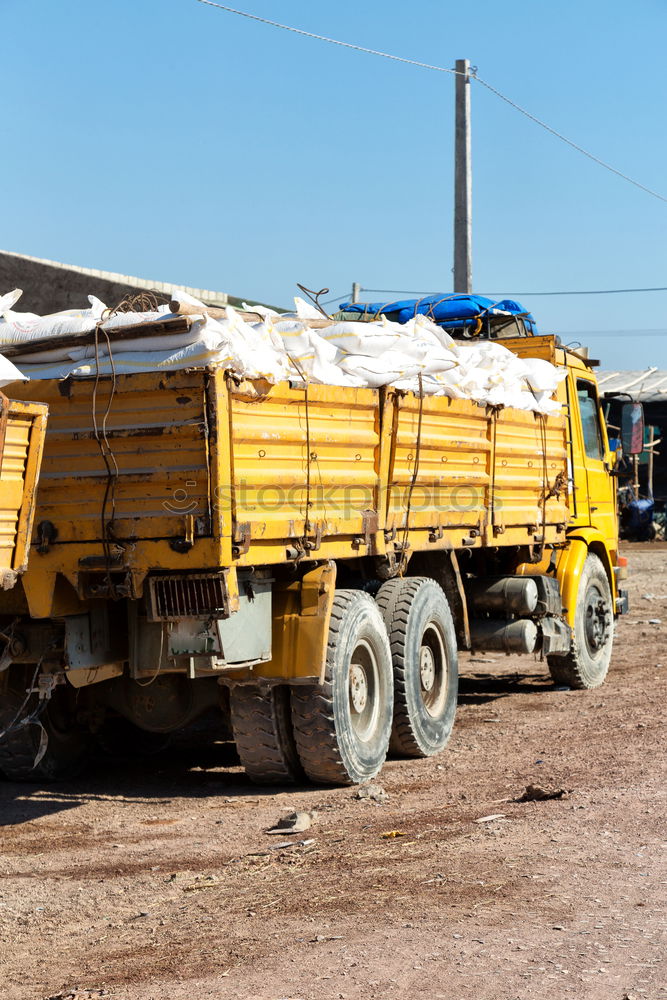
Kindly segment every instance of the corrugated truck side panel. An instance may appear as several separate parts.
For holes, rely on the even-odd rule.
[[[422,402],[411,394],[397,400],[395,444],[389,478],[387,525],[403,532],[407,518],[411,548],[472,546],[480,544],[521,545],[534,541],[546,524],[546,541],[563,541],[567,517],[567,444],[565,417],[545,418],[537,414],[510,409],[486,409],[468,401],[428,396]]]
[[[207,429],[202,373],[179,372],[169,375],[151,373],[101,380],[96,390],[94,380],[31,383],[30,389],[50,404],[51,417],[47,434],[40,488],[40,518],[57,525],[59,542],[99,541],[103,519],[116,539],[161,538],[182,534],[187,530],[186,518],[193,518],[197,535],[210,535],[210,512]]]
[[[43,449],[47,418],[47,407],[38,404],[9,401],[7,424],[0,468],[0,573],[6,582],[12,583],[12,574],[22,573],[27,566],[31,534],[36,504],[36,491]]]
[[[81,559],[101,554],[102,522],[120,544],[122,559],[140,588],[146,572],[284,563],[298,557],[341,559],[384,554],[407,541],[411,551],[467,546],[529,544],[539,539],[545,519],[547,542],[562,541],[567,514],[565,494],[549,496],[566,464],[565,421],[513,410],[491,411],[468,401],[381,390],[246,382],[239,385],[220,371],[136,374],[101,380],[96,391],[94,379],[31,383],[30,390],[52,405],[40,488],[38,521],[52,521],[58,538],[38,559],[41,574],[64,573],[76,589]],[[543,489],[545,462],[548,488]]]
[[[313,385],[306,390],[283,383],[273,386],[246,383],[231,390],[231,451],[233,467],[232,495],[235,532],[241,563],[283,562],[288,546],[305,546],[305,550],[317,555],[342,558],[357,554],[351,546],[354,538],[365,535],[367,529],[379,530],[378,513],[382,504],[380,475],[381,457],[381,397],[377,391]]]

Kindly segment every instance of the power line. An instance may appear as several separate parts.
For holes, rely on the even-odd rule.
[[[342,292],[325,300],[320,303],[322,305],[327,305],[332,303],[337,302],[342,298],[347,295],[349,295],[349,291],[345,292]]]
[[[522,296],[558,296],[581,295],[600,295],[623,294],[654,292],[663,292],[667,291],[667,287],[651,287],[649,288],[632,288],[597,290],[583,290],[561,291],[533,292],[521,292],[513,293]]]
[[[663,292],[667,291],[667,287],[652,287],[650,288],[627,288],[623,289],[589,290],[556,291],[540,292],[519,292],[514,294],[522,296],[558,296],[581,295],[600,295],[623,294],[654,292]]]
[[[667,287],[632,288],[597,290],[544,291],[533,292],[529,291],[512,292],[511,296],[524,297],[539,296],[564,296],[625,294],[655,292],[667,292]],[[391,289],[374,289],[362,287],[359,291],[375,294],[387,294],[391,295],[402,294],[420,296],[427,296],[441,293],[435,292],[414,291]],[[508,293],[479,292],[474,294],[481,294],[493,298],[506,298],[511,297]]]
[[[415,66],[432,71],[450,74],[459,75],[456,70],[402,57],[318,34],[283,24],[279,22],[243,11],[209,0],[198,0],[198,2],[244,17],[251,20],[282,29],[300,35],[364,53]]]
[[[590,337],[625,337],[629,340],[633,337],[663,337],[667,336],[667,328],[663,329],[631,329],[609,330],[578,330],[574,331],[557,329],[549,331],[558,334],[562,339],[569,338],[586,339]]]
[[[546,123],[529,112],[482,79],[474,71],[470,74],[479,83],[513,108],[580,153],[594,162],[648,194],[667,204],[667,198],[635,180],[601,159],[554,129]]]
[[[455,75],[460,75],[457,70],[406,58],[304,30],[209,0],[197,0],[197,2],[261,23],[303,36],[367,54],[414,66],[431,71]],[[667,203],[666,197],[642,184],[601,159],[565,136],[529,112],[477,75],[477,70],[473,67],[470,72],[470,77],[521,114],[572,148],[600,166],[660,201]]]

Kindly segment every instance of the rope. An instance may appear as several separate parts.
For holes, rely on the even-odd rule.
[[[457,298],[459,293],[452,293],[442,297],[436,301],[429,304],[428,310],[426,316],[434,321],[435,321],[435,308],[444,302]],[[416,303],[414,309],[414,317],[416,317],[418,313],[418,309],[421,304],[428,295],[423,295]]]
[[[109,540],[109,529],[115,515],[115,492],[119,469],[115,456],[108,440],[107,423],[116,389],[116,374],[110,340],[108,332],[102,330],[102,320],[95,325],[95,358],[96,370],[91,402],[93,430],[106,469],[107,477],[100,513],[102,544],[105,563],[107,585],[111,597],[115,597],[115,587],[111,575],[111,548]],[[111,386],[105,412],[102,421],[102,430],[98,427],[97,410],[97,397],[100,380],[99,332],[104,332],[112,373]],[[107,517],[107,509],[111,500],[111,522]]]
[[[117,375],[109,332],[102,326],[111,316],[122,313],[139,312],[157,312],[160,304],[169,301],[168,297],[163,296],[151,291],[145,291],[124,296],[115,308],[106,311],[95,327],[95,379],[91,401],[93,430],[106,469],[107,477],[101,510],[101,532],[107,584],[112,600],[117,597],[115,585],[111,576],[111,567],[112,557],[110,540],[116,507],[116,488],[120,470],[108,437],[107,425],[116,391],[117,383]],[[97,417],[97,397],[101,378],[100,367],[100,333],[104,334],[111,372],[110,390],[100,429]],[[106,516],[110,504],[111,510],[111,517]]]
[[[27,690],[26,696],[11,722],[2,730],[0,730],[0,739],[4,738],[13,732],[26,726],[38,720],[46,704],[46,699],[39,701],[37,706],[34,711],[18,722],[19,718],[26,707],[33,693],[38,674],[42,665],[41,659],[36,666],[31,683]]]
[[[499,407],[493,407],[492,412],[493,427],[492,436],[492,449],[491,472],[490,495],[491,519],[492,537],[496,538],[496,483],[497,453],[496,449],[497,441],[497,425],[499,414]]]
[[[113,310],[109,313],[109,316],[120,313],[139,312],[157,312],[161,304],[166,304],[170,302],[170,297],[153,291],[143,291],[135,294],[128,293]]]
[[[305,551],[308,540],[308,534],[311,529],[310,516],[310,511],[312,502],[311,497],[311,465],[310,432],[309,397],[309,383],[306,379],[304,395],[305,411],[306,433],[306,515],[304,523],[304,530],[303,545]]]
[[[542,534],[539,549],[539,557],[534,560],[539,563],[543,558],[546,541],[547,511],[547,501],[549,497],[548,469],[547,450],[547,428],[546,423],[547,419],[545,414],[537,414],[541,432],[543,468],[542,509]]]
[[[401,553],[398,571],[399,576],[404,576],[408,562],[407,553],[410,527],[409,520],[411,512],[412,496],[419,470],[420,460],[422,426],[424,397],[422,375],[421,371],[418,375],[419,395],[419,402],[417,432],[415,448],[415,459],[413,471],[408,491],[408,497],[406,506],[405,523],[401,548]]]
[[[137,686],[145,688],[151,686],[157,679],[161,671],[164,651],[164,645],[166,622],[161,623],[160,645],[160,649],[156,667],[151,677],[147,681],[142,681],[137,678],[134,679]]]
[[[296,370],[304,383],[305,420],[306,424],[306,495],[304,527],[304,532],[302,540],[303,552],[307,551],[308,534],[311,528],[310,519],[310,509],[312,504],[311,497],[311,461],[310,436],[309,391],[309,380],[307,375],[300,364],[288,351],[287,353],[289,360]]]

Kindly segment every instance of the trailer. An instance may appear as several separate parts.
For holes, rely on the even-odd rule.
[[[44,404],[9,399],[0,391],[0,589],[7,591],[12,589],[27,567],[35,509],[35,497],[45,438],[48,409]]]
[[[21,637],[15,630],[15,626],[27,610],[19,582],[27,567],[30,551],[36,504],[36,493],[45,439],[48,409],[44,404],[8,398],[4,393],[0,391],[0,594],[5,614],[0,635],[4,648],[0,656],[0,742],[20,719],[11,709],[14,701],[9,694],[15,656],[20,656],[23,650]],[[23,702],[27,703],[32,693],[39,698],[42,692],[35,673],[35,683],[30,692],[23,691]]]
[[[31,679],[47,693],[37,722],[0,741],[0,767],[9,778],[51,778],[75,773],[88,756],[91,741],[117,724],[125,733],[162,735],[179,729],[213,707],[220,712],[220,734],[231,733],[248,776],[260,784],[309,780],[333,784],[359,783],[378,774],[389,750],[419,758],[443,751],[451,734],[456,712],[458,649],[492,650],[542,655],[557,683],[590,688],[603,682],[611,659],[614,619],[627,603],[621,590],[613,464],[593,371],[586,359],[547,336],[503,340],[517,356],[543,358],[568,370],[558,392],[561,414],[553,416],[386,387],[374,389],[234,378],[220,366],[32,382],[25,393],[49,405],[50,413],[30,561],[14,593],[0,596],[0,622],[12,623],[13,648],[2,704],[5,717],[16,710]]]

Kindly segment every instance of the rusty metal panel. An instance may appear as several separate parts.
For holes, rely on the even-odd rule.
[[[231,392],[231,432],[233,475],[233,512],[238,545],[249,546],[251,559],[254,543],[300,540],[307,534],[317,548],[327,537],[357,535],[364,530],[364,512],[377,512],[380,499],[379,463],[380,421],[380,396],[375,390],[310,385],[307,390],[284,383],[272,386],[262,383],[245,383]]]
[[[207,430],[204,385],[205,371],[162,373],[150,373],[101,379],[96,391],[94,379],[32,382],[26,391],[50,404],[50,417],[39,489],[39,520],[50,520],[58,530],[57,542],[101,540],[103,517],[114,539],[155,538],[210,534],[210,507]],[[108,469],[103,457],[100,440],[107,457]]]
[[[544,498],[551,492],[555,493],[546,500],[546,525],[564,525],[568,518],[567,501],[567,452],[566,423],[563,417],[544,418],[536,414],[509,409],[497,412],[495,432],[495,469],[492,483],[493,497],[493,526],[506,530],[515,527],[532,528],[529,534],[541,532],[544,516]]]
[[[22,572],[26,568],[30,534],[35,507],[35,490],[40,467],[46,424],[47,407],[38,404],[7,401],[8,413],[4,445],[0,462],[0,574],[4,582],[11,585],[14,574]]]
[[[387,510],[387,527],[399,529],[405,526],[408,504],[410,529],[446,527],[479,528],[485,521],[490,469],[491,448],[488,436],[488,418],[484,408],[465,400],[455,400],[444,397],[425,397],[421,402],[421,432],[419,428],[420,399],[411,393],[396,399],[396,425],[394,451],[388,487]]]

